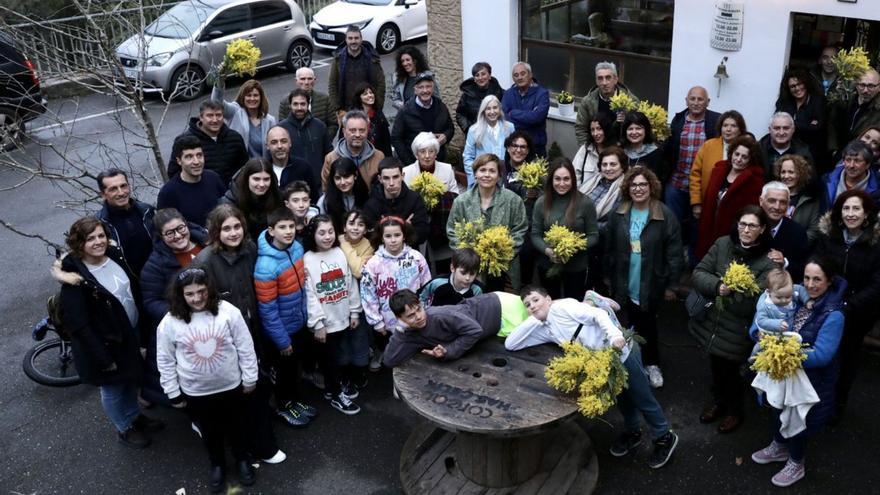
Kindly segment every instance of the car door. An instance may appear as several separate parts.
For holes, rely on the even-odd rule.
[[[227,44],[236,39],[244,37],[251,28],[250,9],[248,5],[239,5],[222,10],[216,14],[200,34],[199,41],[201,48],[200,60],[211,67],[215,67],[224,59]]]
[[[287,49],[293,36],[294,22],[290,7],[287,3],[281,0],[268,0],[256,2],[251,4],[252,31],[250,33],[254,38],[254,44],[262,51],[261,65],[275,64],[284,61]]]
[[[401,36],[402,40],[407,40],[427,35],[427,21],[426,0],[402,0],[399,4],[404,8],[402,19],[402,29]],[[409,4],[409,8],[405,7]]]

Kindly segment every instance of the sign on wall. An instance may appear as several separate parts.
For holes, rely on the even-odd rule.
[[[713,22],[711,33],[710,45],[714,48],[727,51],[740,51],[742,44],[743,30],[744,4],[736,2],[721,2],[716,4],[716,11],[712,22]]]

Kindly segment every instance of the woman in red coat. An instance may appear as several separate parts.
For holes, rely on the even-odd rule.
[[[700,260],[716,240],[729,233],[736,215],[745,205],[758,205],[761,191],[764,184],[764,175],[760,149],[754,138],[748,135],[743,135],[734,139],[729,146],[729,159],[717,162],[713,169],[709,183],[702,202],[702,213],[699,220],[698,238],[695,255]]]

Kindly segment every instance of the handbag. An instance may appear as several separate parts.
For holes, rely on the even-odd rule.
[[[691,289],[686,299],[685,304],[688,315],[693,319],[701,319],[706,316],[710,308],[714,305],[714,301],[706,298],[695,289]]]

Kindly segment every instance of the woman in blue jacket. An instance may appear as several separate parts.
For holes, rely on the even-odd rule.
[[[806,430],[790,438],[784,438],[779,432],[781,410],[774,410],[772,415],[773,437],[771,444],[751,455],[754,462],[762,464],[785,462],[785,466],[770,479],[774,485],[782,487],[790,486],[805,476],[805,453],[808,438],[819,431],[833,415],[835,403],[834,397],[839,368],[837,354],[844,328],[843,299],[847,285],[846,281],[835,273],[831,260],[824,258],[813,258],[805,267],[804,284],[809,300],[803,305],[798,304],[791,330],[800,334],[803,343],[807,345],[807,358],[802,365],[820,400],[809,411],[806,417]],[[749,332],[753,339],[757,339],[757,327],[753,325]]]

